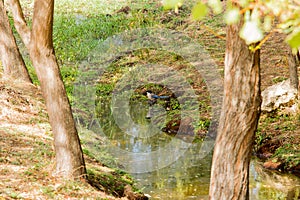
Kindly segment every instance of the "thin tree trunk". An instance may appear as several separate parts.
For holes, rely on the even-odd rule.
[[[210,199],[217,200],[242,200],[249,199],[248,195],[249,179],[249,166],[252,147],[260,113],[261,98],[260,89],[260,52],[256,51],[255,53],[251,52],[243,40],[239,37],[239,33],[242,23],[236,25],[228,26],[227,33],[227,40],[225,62],[224,94],[222,111],[219,124],[218,133],[214,150],[212,165],[210,191],[209,195]]]
[[[292,52],[292,50],[289,46],[288,58],[289,72],[290,81],[290,85],[294,88],[298,90],[299,82],[298,74],[298,70],[297,55],[294,55]]]
[[[4,77],[10,77],[16,79],[20,79],[27,82],[32,82],[21,54],[20,55],[19,49],[16,43],[9,21],[4,4],[2,0],[0,0],[0,54],[3,67],[3,72]]]
[[[75,178],[85,177],[86,173],[84,159],[71,109],[62,80],[53,47],[52,36],[54,0],[36,0],[34,6],[34,11],[29,53],[41,85],[41,89],[46,103],[46,107],[49,115],[50,122],[54,136],[54,143],[56,155],[56,170],[59,175],[68,178]]]
[[[14,25],[20,36],[22,40],[26,47],[28,47],[30,42],[30,38],[31,32],[30,34],[30,29],[27,25],[19,0],[7,0],[6,2],[9,6],[13,16],[14,24]]]

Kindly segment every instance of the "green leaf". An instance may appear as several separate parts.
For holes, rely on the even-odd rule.
[[[212,9],[215,14],[220,14],[222,11],[222,4],[220,0],[209,0],[208,3],[209,7]]]
[[[289,45],[293,48],[299,48],[300,46],[300,28],[296,30],[295,30],[289,35],[287,36],[286,40]]]
[[[224,16],[225,18],[226,25],[227,24],[229,25],[237,23],[239,21],[240,17],[240,12],[238,8],[232,8],[228,10],[227,10]]]
[[[183,1],[184,0],[164,0],[162,1],[164,9],[172,9],[178,7],[178,5],[181,5]]]
[[[260,24],[260,10],[259,12],[258,8],[254,8],[251,12],[251,21],[253,21],[259,24]]]
[[[272,29],[272,25],[273,21],[272,17],[267,15],[267,16],[264,17],[264,20],[263,25],[264,31],[268,32]]]
[[[272,11],[272,12],[275,16],[279,16],[282,10],[282,3],[283,3],[285,2],[277,1],[271,0],[273,1],[266,1],[266,3],[265,4],[268,10]]]
[[[207,14],[208,13],[208,9],[206,5],[200,2],[194,6],[192,10],[192,16],[194,20],[200,20],[204,18]]]
[[[243,26],[240,32],[240,37],[245,40],[246,44],[252,44],[258,42],[263,39],[263,33],[260,27],[259,28],[259,23],[258,23],[254,21],[246,21]]]

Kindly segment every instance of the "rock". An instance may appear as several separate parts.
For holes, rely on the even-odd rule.
[[[298,95],[297,97],[298,92],[295,88],[291,87],[290,84],[289,79],[282,82],[276,84],[265,89],[262,93],[262,103],[261,108],[262,112],[267,112],[267,113],[275,111],[279,109],[283,112],[288,114],[297,112],[298,105],[297,103]]]

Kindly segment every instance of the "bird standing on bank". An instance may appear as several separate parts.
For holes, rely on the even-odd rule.
[[[150,106],[154,105],[157,101],[157,99],[164,99],[166,100],[170,98],[169,96],[160,96],[153,93],[151,92],[153,91],[147,90],[146,93],[148,99],[148,103]]]
[[[151,92],[153,91],[147,90],[146,93],[147,99],[148,97],[148,102],[149,108],[148,112],[146,116],[147,119],[150,119],[152,116],[152,107],[157,101],[157,99],[161,99],[168,100],[171,98],[168,96],[160,96],[153,93]]]

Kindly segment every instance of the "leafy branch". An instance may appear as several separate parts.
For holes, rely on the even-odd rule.
[[[225,3],[218,0],[202,0],[193,7],[191,15],[194,20],[201,20],[210,12],[217,14],[224,13],[224,20],[229,25],[238,23],[243,18],[243,26],[240,32],[240,37],[244,39],[247,44],[251,46],[254,44],[260,43],[253,49],[258,49],[269,37],[273,31],[277,31],[287,34],[286,41],[295,51],[300,47],[300,0],[269,0],[265,1],[259,0],[230,0],[226,1],[226,8]],[[178,13],[178,5],[184,4],[183,0],[163,0],[163,3],[166,9],[170,9],[174,8]]]

